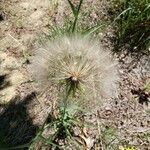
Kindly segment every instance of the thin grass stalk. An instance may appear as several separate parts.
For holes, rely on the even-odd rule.
[[[74,23],[73,24],[72,33],[75,31],[77,22],[78,21],[78,17],[80,10],[83,0],[80,0],[79,7],[78,5],[77,13],[75,17]]]
[[[72,28],[72,33],[74,33],[75,32],[78,19],[79,14],[81,7],[81,6],[83,2],[83,0],[80,0],[79,4],[76,10],[75,6],[72,4],[71,0],[68,0],[68,2],[71,8],[75,19],[74,20]]]

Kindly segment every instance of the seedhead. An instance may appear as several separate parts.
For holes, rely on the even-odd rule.
[[[99,44],[98,40],[91,40],[90,38],[78,36],[73,36],[67,37],[65,36],[46,43],[42,48],[38,50],[34,58],[34,65],[32,70],[36,70],[35,77],[40,81],[45,81],[43,85],[52,84],[58,86],[60,91],[67,93],[66,96],[73,97],[80,106],[87,108],[86,106],[95,108],[95,106],[99,105],[101,100],[110,98],[116,96],[117,86],[116,82],[118,78],[116,62],[111,56],[110,52],[104,50]]]

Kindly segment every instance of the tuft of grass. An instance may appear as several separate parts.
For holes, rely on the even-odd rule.
[[[39,149],[44,148],[61,149],[65,149],[69,148],[69,143],[73,143],[71,145],[75,143],[77,147],[80,147],[80,145],[74,138],[74,128],[77,127],[81,127],[79,117],[77,117],[76,113],[78,108],[76,107],[71,107],[65,106],[59,108],[59,112],[58,115],[52,118],[51,122],[45,122],[43,126],[44,127],[41,127],[37,133],[36,137],[31,141],[29,148],[29,150],[33,150],[38,147]]]
[[[147,52],[149,51],[150,43],[150,1],[148,0],[113,0],[112,4],[113,6],[113,10],[112,8],[113,14],[118,17],[115,19],[116,23],[116,29],[117,41],[116,45],[120,47],[119,48],[128,44],[128,48],[129,48],[131,52]]]
[[[80,18],[79,16],[81,12],[82,14],[81,10],[84,0],[80,0],[78,4],[74,4],[71,0],[67,0],[69,5],[71,9],[72,15],[73,13],[73,21],[68,18],[66,18],[63,25],[61,26],[54,25],[50,26],[49,27],[50,32],[49,32],[47,37],[51,38],[49,39],[54,39],[58,37],[59,36],[67,35],[72,36],[74,33],[74,35],[77,34],[86,35],[84,36],[96,35],[100,32],[101,32],[105,29],[108,24],[108,23],[102,21],[97,23],[95,24],[97,25],[91,26],[87,26],[89,25],[85,26],[81,25],[80,23],[78,24]]]

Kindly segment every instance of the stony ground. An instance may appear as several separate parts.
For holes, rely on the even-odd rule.
[[[56,25],[61,26],[67,19],[65,18],[73,18],[69,7],[66,1],[58,0],[6,0],[8,1],[2,0],[0,2],[0,103],[1,107],[0,112],[1,113],[0,120],[0,129],[6,130],[6,141],[10,143],[10,145],[15,145],[29,141],[35,133],[37,126],[41,125],[48,113],[52,108],[51,100],[53,99],[53,94],[49,95],[43,94],[41,97],[38,90],[38,86],[33,80],[31,75],[28,71],[28,67],[30,64],[30,59],[34,52],[35,43],[42,33],[48,33],[51,28]],[[96,124],[98,119],[101,126],[106,129],[109,127],[114,129],[117,133],[118,139],[114,141],[119,145],[128,143],[127,144],[135,146],[139,150],[150,150],[150,108],[148,104],[149,97],[148,92],[143,90],[146,85],[150,82],[150,60],[149,56],[143,56],[138,58],[127,56],[125,54],[117,55],[120,65],[120,74],[121,78],[119,82],[120,88],[120,93],[117,98],[110,100],[99,109],[98,116],[93,115],[91,120]],[[107,10],[106,8],[107,2],[103,1],[100,2],[96,0],[87,0],[83,6],[83,14],[79,17],[83,19],[82,26],[85,27],[86,25],[91,26],[102,20],[107,20]],[[108,39],[113,34],[109,31],[100,34],[101,40],[106,49],[113,49]],[[88,135],[91,139],[95,139],[94,129],[90,129],[90,133]],[[0,132],[0,138],[2,138],[3,133]],[[110,136],[109,138],[114,138]],[[0,140],[1,145],[1,139]]]

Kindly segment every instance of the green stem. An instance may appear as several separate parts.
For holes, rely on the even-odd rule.
[[[75,14],[74,15],[75,19],[73,23],[72,32],[73,33],[75,31],[77,22],[78,20],[78,18],[81,7],[83,0],[80,0],[80,2],[77,9]]]

